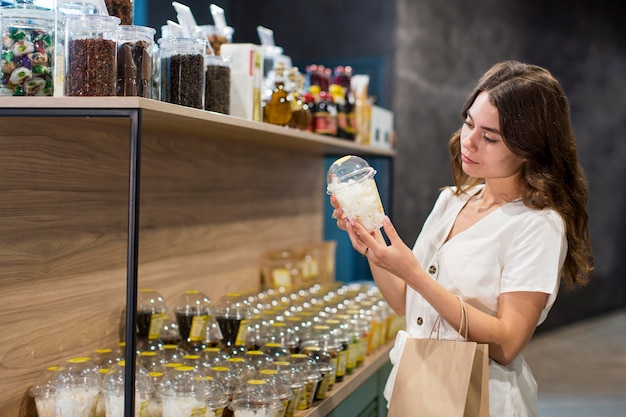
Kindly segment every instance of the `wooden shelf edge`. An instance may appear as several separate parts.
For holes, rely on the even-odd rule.
[[[314,403],[312,407],[306,410],[296,411],[293,417],[324,417],[330,413],[370,377],[389,361],[389,352],[394,344],[393,340],[380,347],[366,358],[362,366],[356,369],[352,375],[346,375],[341,383],[336,383],[325,399]]]
[[[205,131],[212,140],[238,140],[259,145],[292,149],[316,154],[335,155],[352,154],[391,157],[396,156],[396,151],[392,149],[379,148],[337,138],[328,137],[313,133],[301,131],[291,128],[247,120],[236,117],[138,97],[7,97],[0,101],[0,108],[27,109],[53,108],[60,109],[138,109],[142,111],[144,127],[168,125],[179,134],[188,131]]]

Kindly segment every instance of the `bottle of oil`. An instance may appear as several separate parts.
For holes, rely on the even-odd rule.
[[[279,125],[288,125],[292,117],[291,98],[286,86],[287,79],[285,73],[285,67],[283,63],[277,63],[274,70],[275,72],[275,79],[273,92],[270,97],[265,103],[263,113],[264,122]]]
[[[291,104],[292,116],[288,126],[301,130],[307,130],[311,122],[312,114],[311,110],[305,100],[304,95],[304,75],[298,72],[298,67],[292,67],[288,73],[288,90],[291,97],[290,104]]]

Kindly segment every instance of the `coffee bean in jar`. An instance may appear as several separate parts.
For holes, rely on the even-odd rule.
[[[70,96],[114,96],[116,92],[117,67],[116,63],[117,47],[117,36],[116,32],[120,19],[113,16],[87,15],[71,15],[66,18],[65,26],[66,34],[65,48],[66,52],[66,76],[65,95]]]
[[[206,41],[198,39],[184,38],[162,38],[158,41],[160,48],[161,86],[160,100],[167,102],[199,109],[204,109],[205,87],[205,78],[204,61]]]
[[[217,112],[224,114],[229,114],[230,108],[230,96],[231,72],[230,65],[231,59],[228,57],[210,55],[205,57],[207,61],[206,69],[205,98],[205,110]]]

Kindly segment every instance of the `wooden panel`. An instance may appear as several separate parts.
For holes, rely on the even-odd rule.
[[[97,348],[114,346],[119,339],[121,320],[125,303],[128,170],[128,120],[93,118],[0,118],[0,278],[0,335],[0,416],[33,415],[24,393],[45,368],[71,357],[90,354]],[[182,128],[178,134],[154,128],[144,119],[140,208],[139,286],[159,289],[170,304],[186,288],[200,289],[215,301],[227,291],[259,288],[258,262],[261,251],[321,240],[323,164],[318,155],[237,141],[209,140],[213,132]]]

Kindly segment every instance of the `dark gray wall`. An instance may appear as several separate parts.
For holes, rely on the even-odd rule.
[[[562,292],[552,313],[542,329],[581,319],[626,306],[625,266],[626,206],[626,32],[619,3],[611,0],[538,1],[518,0],[449,1],[417,0],[320,0],[307,2],[235,0],[215,2],[225,9],[228,22],[236,29],[235,42],[257,42],[256,25],[273,28],[277,42],[297,62],[315,62],[343,60],[346,64],[364,58],[377,60],[381,65],[380,104],[395,110],[398,154],[394,161],[393,221],[406,243],[412,245],[440,187],[451,183],[446,140],[460,125],[459,109],[479,76],[495,62],[505,59],[516,59],[545,66],[560,80],[570,100],[574,127],[581,161],[590,182],[590,225],[596,263],[595,277],[589,285],[572,293]],[[150,0],[149,25],[159,27],[168,18],[175,19],[170,2]],[[183,3],[191,6],[201,23],[211,23],[207,3],[197,0]]]

